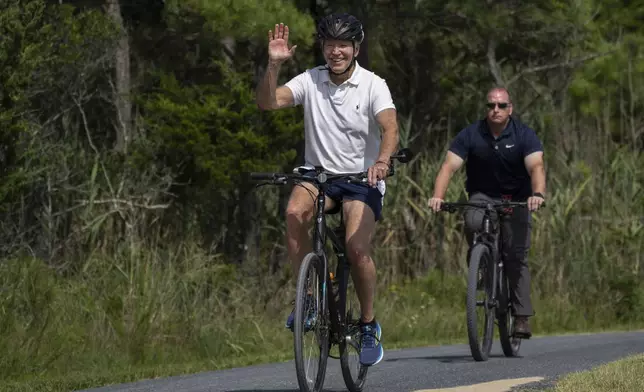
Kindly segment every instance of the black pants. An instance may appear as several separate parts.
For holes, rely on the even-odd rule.
[[[531,283],[530,273],[528,268],[527,257],[530,246],[531,222],[531,214],[527,208],[520,207],[513,209],[512,215],[506,215],[502,216],[500,227],[503,241],[501,247],[501,253],[504,261],[505,271],[509,280],[514,316],[530,316],[534,314],[530,297]],[[466,208],[464,215],[466,237],[470,245],[475,230],[482,228],[484,212],[481,208]],[[501,199],[493,199],[482,193],[473,193],[468,201],[475,202],[499,202]],[[492,220],[496,227],[498,223],[498,216],[494,215]]]

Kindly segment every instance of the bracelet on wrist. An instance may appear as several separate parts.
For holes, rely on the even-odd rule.
[[[380,163],[385,164],[388,168],[390,167],[389,163],[386,162],[381,160],[377,160],[376,163]]]

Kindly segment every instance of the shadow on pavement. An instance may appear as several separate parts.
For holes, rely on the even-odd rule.
[[[230,389],[232,390],[227,390],[224,392],[299,392],[299,390],[297,389],[246,389],[242,390],[234,389]]]
[[[299,389],[242,389],[244,390],[238,389],[230,389],[232,390],[227,390],[224,392],[299,392]],[[346,390],[344,389],[324,389],[323,392],[346,392]]]
[[[299,390],[297,389],[242,389],[244,390],[236,389],[231,389],[229,390],[224,391],[227,392],[299,392]]]
[[[423,360],[436,361],[444,363],[461,363],[476,362],[471,355],[445,355],[443,356],[428,356],[406,357],[402,358],[386,359],[385,362],[395,362],[402,361],[419,360]],[[505,356],[501,355],[490,355],[489,358],[505,358]]]

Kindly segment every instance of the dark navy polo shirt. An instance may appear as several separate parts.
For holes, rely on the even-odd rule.
[[[525,156],[538,151],[543,151],[543,147],[535,131],[510,116],[509,123],[496,140],[490,131],[485,119],[477,121],[460,131],[448,149],[465,160],[467,178],[466,183],[466,189],[469,194],[481,192],[491,197],[499,198],[503,195],[511,195],[514,200],[524,200],[532,195],[531,179],[524,162]]]

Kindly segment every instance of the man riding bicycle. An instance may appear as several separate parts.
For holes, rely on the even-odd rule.
[[[289,28],[283,24],[275,25],[274,31],[269,31],[269,60],[266,72],[257,90],[257,103],[262,110],[273,110],[303,104],[305,125],[305,163],[300,168],[312,173],[316,166],[333,173],[353,173],[368,171],[368,185],[346,184],[333,184],[328,191],[327,210],[331,210],[341,202],[345,221],[347,254],[351,264],[351,273],[361,308],[361,343],[360,362],[366,366],[375,365],[382,360],[381,327],[376,320],[373,307],[376,281],[375,265],[370,255],[372,237],[376,222],[381,218],[382,202],[385,191],[384,180],[388,173],[390,158],[398,145],[398,128],[395,108],[388,86],[383,79],[360,66],[356,60],[364,34],[361,22],[353,16],[345,14],[324,17],[317,26],[317,39],[321,46],[326,64],[302,72],[278,88],[277,81],[281,65],[293,56],[296,46],[288,48]],[[303,257],[312,250],[309,232],[317,191],[314,186],[307,183],[293,188],[286,210],[286,231],[288,255],[296,276]],[[291,311],[285,326],[292,330],[294,315]]]
[[[512,117],[512,105],[508,91],[503,88],[492,88],[487,95],[487,116],[460,131],[451,143],[444,161],[435,181],[433,197],[427,202],[432,211],[439,211],[451,177],[466,162],[466,188],[471,202],[494,202],[502,200],[527,201],[528,209],[515,209],[508,219],[503,219],[501,225],[503,237],[502,251],[511,292],[512,308],[515,318],[515,336],[528,339],[532,336],[528,318],[534,315],[530,296],[531,282],[527,259],[530,244],[531,220],[530,211],[536,211],[544,201],[546,182],[543,158],[543,146],[535,131]],[[474,232],[482,226],[483,210],[469,207],[464,214],[467,240],[470,245]]]

